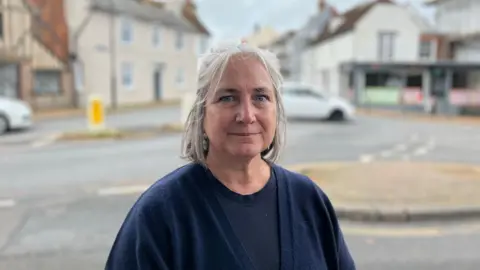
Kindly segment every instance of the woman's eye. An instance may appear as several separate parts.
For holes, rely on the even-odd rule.
[[[265,102],[263,101],[268,101],[269,99],[269,97],[265,95],[258,95],[257,97],[256,95],[256,100],[258,101]]]
[[[232,96],[222,96],[224,97],[220,97],[219,100],[221,102],[229,102],[234,101],[234,97]]]

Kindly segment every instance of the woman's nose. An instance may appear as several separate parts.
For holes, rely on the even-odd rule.
[[[250,102],[242,102],[239,106],[236,119],[237,122],[241,122],[247,124],[248,124],[252,123],[256,121],[255,113],[255,109],[252,103]]]

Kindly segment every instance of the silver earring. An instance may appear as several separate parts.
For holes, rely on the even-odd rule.
[[[207,137],[205,133],[203,136],[202,146],[204,151],[208,151],[209,143],[208,137]]]

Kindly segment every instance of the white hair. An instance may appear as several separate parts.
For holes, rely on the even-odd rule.
[[[196,96],[195,101],[188,115],[185,125],[185,131],[182,143],[182,157],[196,163],[205,164],[207,152],[205,148],[205,134],[203,126],[205,115],[205,109],[207,98],[211,91],[216,91],[217,86],[230,59],[234,56],[239,54],[253,56],[263,63],[272,80],[273,84],[277,110],[276,125],[276,131],[273,140],[268,148],[261,153],[263,158],[272,163],[277,161],[284,146],[286,134],[286,124],[284,108],[280,92],[283,82],[283,78],[280,72],[280,65],[277,56],[269,51],[241,42],[225,42],[210,49],[207,53],[200,57],[198,65],[198,76]]]

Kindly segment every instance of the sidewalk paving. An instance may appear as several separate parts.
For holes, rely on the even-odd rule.
[[[404,111],[381,109],[357,108],[357,114],[367,116],[374,116],[392,118],[405,119],[409,120],[431,122],[448,123],[459,124],[476,125],[480,125],[480,116],[450,116],[430,115],[422,112]]]
[[[444,164],[400,162],[377,162],[375,163],[349,163],[309,165],[295,169],[307,175],[320,186],[332,201],[340,218],[367,221],[402,221],[425,220],[438,220],[468,218],[480,218],[480,166],[472,166],[464,164]]]
[[[40,111],[34,112],[34,120],[45,120],[63,118],[69,117],[84,116],[86,115],[86,108],[68,108],[64,109],[56,109]],[[107,108],[105,112],[109,114],[114,113],[118,113],[136,110],[164,107],[173,106],[177,106],[180,104],[180,100],[170,100],[172,101],[167,101],[153,102],[119,106],[117,109],[111,109]]]

